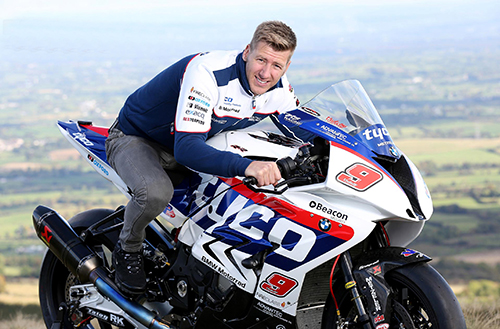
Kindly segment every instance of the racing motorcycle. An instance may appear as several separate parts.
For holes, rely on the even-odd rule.
[[[433,210],[430,194],[417,168],[403,152],[396,147],[372,102],[358,80],[348,80],[334,84],[297,109],[280,115],[280,121],[286,126],[304,130],[317,136],[311,144],[275,132],[251,129],[221,133],[206,142],[218,149],[237,153],[251,159],[276,161],[284,178],[275,186],[257,187],[253,178],[236,177],[227,178],[189,171],[169,172],[176,179],[174,197],[164,212],[148,226],[144,249],[147,289],[143,295],[131,297],[124,295],[115,287],[110,257],[123,223],[124,208],[87,210],[66,220],[53,209],[40,205],[33,211],[33,222],[38,236],[49,248],[42,263],[39,285],[40,304],[47,328],[287,328],[358,328],[369,329],[466,328],[460,305],[450,287],[440,274],[429,265],[430,257],[406,247],[418,236]],[[109,130],[83,121],[57,122],[61,132],[95,170],[130,198],[130,190],[106,161],[104,145]]]

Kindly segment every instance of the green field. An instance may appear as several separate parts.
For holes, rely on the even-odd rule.
[[[420,169],[430,190],[435,208],[433,216],[414,245],[433,255],[442,257],[480,251],[500,250],[497,238],[500,234],[500,174],[500,75],[497,62],[500,55],[499,47],[478,48],[458,47],[452,50],[445,48],[415,52],[402,49],[371,54],[357,53],[340,56],[333,54],[312,54],[295,60],[287,74],[299,99],[304,102],[331,84],[346,79],[359,79],[372,99],[396,144]],[[18,252],[18,247],[41,244],[33,235],[31,216],[33,209],[40,203],[54,208],[64,217],[69,218],[81,211],[97,207],[114,208],[128,201],[113,185],[96,174],[62,137],[56,126],[56,120],[93,120],[95,124],[105,126],[111,124],[127,95],[157,73],[159,63],[137,65],[131,62],[102,63],[98,62],[71,64],[38,64],[35,70],[19,66],[14,70],[8,65],[0,65],[0,130],[0,142],[10,144],[21,138],[23,145],[0,151],[0,220],[3,229],[0,233],[0,253],[9,262],[4,267],[4,273],[10,276],[29,272],[27,268],[34,262],[30,254]],[[24,81],[40,81],[27,89]],[[41,252],[32,256],[41,258]]]

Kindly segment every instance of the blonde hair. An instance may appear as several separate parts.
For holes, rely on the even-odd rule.
[[[252,39],[250,43],[251,49],[255,49],[258,43],[262,41],[269,45],[273,50],[278,51],[285,51],[289,50],[293,53],[296,47],[297,43],[296,36],[292,29],[287,25],[280,21],[265,21],[258,26],[255,31]]]

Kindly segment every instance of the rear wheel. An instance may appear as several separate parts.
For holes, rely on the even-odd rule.
[[[47,251],[43,261],[40,273],[39,286],[39,295],[42,314],[47,328],[51,328],[54,323],[61,321],[61,328],[75,328],[78,324],[80,328],[94,328],[111,329],[110,325],[96,319],[86,318],[80,317],[78,313],[73,310],[69,310],[65,311],[61,308],[65,305],[70,305],[70,298],[69,291],[70,287],[80,283],[76,277],[66,268],[52,252]],[[82,232],[88,226],[112,213],[113,210],[98,209],[82,213],[69,220],[74,230],[78,233]],[[90,246],[103,260],[105,264],[109,265],[110,254],[113,249],[118,237],[118,232],[113,232],[99,238]]]
[[[465,329],[466,325],[461,308],[453,292],[447,283],[439,273],[427,263],[417,263],[398,268],[386,273],[385,278],[393,293],[392,310],[390,321],[384,320],[379,323],[389,323],[389,329]],[[336,296],[338,301],[342,319],[337,327],[337,316],[331,295],[326,305],[323,318],[324,328],[362,328],[354,323],[356,319],[356,312],[349,295],[339,284]]]

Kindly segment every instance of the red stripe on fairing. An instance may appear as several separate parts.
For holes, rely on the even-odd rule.
[[[258,193],[254,192],[240,182],[242,180],[235,178],[224,178],[220,177],[225,183],[231,186],[238,185],[233,188],[233,190],[256,203],[267,207],[279,213],[287,218],[310,228],[330,235],[345,241],[350,240],[354,234],[354,229],[344,224],[338,226],[336,221],[332,221],[332,228],[326,232],[321,231],[318,226],[321,219],[327,217],[320,216],[293,205],[283,200],[273,197],[269,197],[264,193]]]
[[[369,159],[357,152],[345,146],[335,142],[334,141],[330,141],[331,145],[338,148],[342,149],[360,158],[361,158],[370,163],[377,168],[381,170],[385,173],[388,178],[389,178],[404,192],[402,188],[391,176],[386,174],[387,172],[385,169],[378,164]]]
[[[87,129],[95,132],[103,136],[108,137],[109,135],[109,131],[108,133],[109,128],[103,127],[98,127],[90,125],[80,125],[83,127]]]

